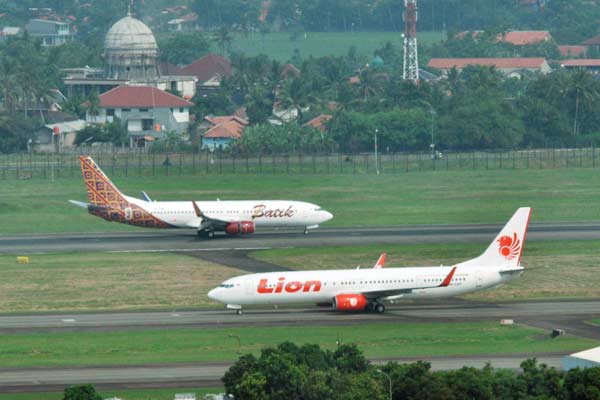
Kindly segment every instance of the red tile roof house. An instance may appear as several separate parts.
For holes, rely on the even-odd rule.
[[[98,115],[92,115],[87,111],[86,116],[86,123],[110,123],[116,118],[120,119],[127,128],[130,136],[130,144],[133,148],[134,143],[139,145],[144,142],[144,137],[163,138],[166,131],[174,131],[182,135],[187,133],[190,120],[189,110],[194,105],[187,100],[153,87],[147,86],[120,86],[98,96],[100,101]]]
[[[547,31],[508,31],[503,34],[498,34],[495,41],[507,43],[517,46],[531,45],[553,40],[551,34]],[[474,31],[466,31],[458,32],[454,37],[458,39],[464,39],[469,36],[474,39],[478,38],[486,32],[478,29]]]
[[[580,69],[581,70],[586,70],[594,74],[600,74],[600,59],[572,59],[570,60],[564,60],[560,61],[561,67],[570,70]]]
[[[438,69],[445,75],[453,68],[460,70],[470,65],[487,66],[492,66],[509,77],[520,77],[523,71],[528,71],[543,74],[549,73],[551,69],[545,58],[432,58],[427,65],[429,68]]]
[[[572,57],[583,58],[587,56],[588,47],[581,45],[559,45],[558,47],[560,54],[564,57]]]
[[[242,118],[235,116],[218,116],[216,117],[206,117],[204,122],[200,126],[199,128],[207,129],[203,135],[202,144],[202,149],[208,149],[212,151],[218,149],[223,149],[230,146],[234,142],[242,137],[244,129],[248,125],[248,121]]]
[[[307,126],[312,127],[319,130],[323,132],[326,131],[327,127],[327,122],[331,120],[333,118],[332,115],[325,114],[321,114],[316,117],[305,123],[304,126]]]
[[[198,78],[197,85],[200,88],[220,87],[220,83],[223,78],[232,76],[232,67],[230,61],[221,56],[213,54],[209,54],[180,69],[183,76],[194,76]]]
[[[498,35],[497,39],[498,41],[512,44],[516,46],[520,46],[531,45],[549,41],[553,40],[551,34],[547,31],[509,31],[505,33]]]

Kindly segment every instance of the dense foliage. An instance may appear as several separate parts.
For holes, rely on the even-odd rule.
[[[321,350],[317,345],[306,344],[301,346],[286,342],[274,348],[263,349],[258,358],[250,354],[244,355],[222,377],[226,391],[237,399],[254,400],[284,399],[288,400],[337,399],[387,399],[391,398],[399,400],[426,399],[511,399],[515,400],[544,399],[576,400],[597,399],[600,394],[600,368],[576,369],[564,372],[537,363],[534,358],[521,363],[522,373],[511,370],[495,370],[488,365],[482,369],[466,367],[453,371],[432,371],[428,362],[405,364],[390,362],[378,368],[371,365],[355,345],[341,345],[334,352]]]

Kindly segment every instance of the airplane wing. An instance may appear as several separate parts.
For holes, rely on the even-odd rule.
[[[196,215],[199,219],[199,223],[194,225],[193,227],[199,230],[204,230],[212,227],[216,230],[224,230],[230,222],[235,222],[235,219],[227,219],[225,218],[221,219],[213,218],[208,216],[203,213],[195,202],[196,201],[192,201],[193,207]]]
[[[363,292],[361,293],[368,299],[377,299],[383,301],[389,300],[393,300],[401,297],[414,291],[414,290],[449,286],[456,270],[456,267],[453,267],[452,269],[442,282],[440,284],[430,285],[421,285],[410,288],[406,288],[391,290],[379,290]]]

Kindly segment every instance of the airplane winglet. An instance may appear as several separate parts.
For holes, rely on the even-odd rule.
[[[144,201],[148,202],[152,202],[151,198],[148,195],[145,191],[142,191],[141,194],[144,200]]]
[[[383,253],[382,253],[377,261],[374,266],[373,269],[379,269],[383,268],[385,263],[387,254],[385,252]]]
[[[443,282],[438,286],[440,287],[446,287],[450,284],[454,274],[456,270],[456,267],[453,267],[453,268],[450,272],[446,277]]]
[[[193,207],[195,212],[198,217],[204,217],[204,215],[200,209],[195,202],[196,201],[192,201]]]

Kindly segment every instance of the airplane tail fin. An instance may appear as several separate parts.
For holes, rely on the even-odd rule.
[[[515,213],[485,251],[477,258],[472,261],[480,265],[498,266],[504,268],[515,268],[519,267],[522,253],[525,241],[532,208],[528,207],[523,207],[518,209]]]
[[[125,197],[102,171],[90,156],[79,156],[80,164],[84,181],[87,189],[89,202],[94,205],[101,206],[110,206],[115,209],[120,209],[126,207],[128,203]]]

